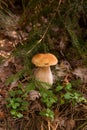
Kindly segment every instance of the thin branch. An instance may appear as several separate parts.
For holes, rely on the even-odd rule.
[[[55,13],[54,14],[52,18],[48,24],[48,25],[45,31],[40,40],[38,40],[36,44],[32,47],[33,48],[26,53],[28,54],[32,52],[35,47],[36,49],[36,46],[40,44],[46,35],[51,24],[56,15],[57,12],[61,3],[60,1],[58,4],[58,6]]]

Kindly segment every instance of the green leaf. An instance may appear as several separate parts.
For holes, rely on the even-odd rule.
[[[21,113],[16,111],[16,110],[13,109],[9,112],[15,117],[22,118],[23,117],[23,113],[22,115]]]
[[[27,101],[23,101],[22,104],[22,106],[28,106],[29,104],[29,102]]]
[[[85,97],[80,97],[78,100],[78,102],[83,102],[87,103],[87,99],[83,98]]]
[[[52,100],[48,100],[46,103],[46,104],[48,108],[51,107],[54,102]]]
[[[48,117],[52,119],[54,119],[54,112],[48,108],[40,112],[40,115]]]
[[[9,100],[11,101],[9,101],[11,105],[13,105],[15,101],[14,100],[16,99],[13,98],[11,99]]]
[[[32,81],[31,83],[27,84],[25,88],[27,93],[30,92],[30,91],[35,89],[35,85]]]
[[[13,115],[16,116],[17,112],[17,111],[13,109],[9,112]]]
[[[59,86],[61,85],[57,86],[56,91],[58,92],[63,89],[63,86]]]
[[[71,90],[72,86],[71,83],[68,83],[66,86],[67,91],[68,90]]]
[[[64,96],[64,98],[70,100],[68,99],[72,99],[73,94],[69,92],[67,92]]]
[[[20,89],[15,92],[20,95],[23,94],[23,91]]]
[[[77,100],[78,100],[81,95],[79,93],[75,92],[74,91],[73,98]]]
[[[23,114],[22,113],[18,113],[17,111],[17,116],[18,118],[22,118],[23,116]]]
[[[17,109],[20,105],[19,103],[14,103],[12,106],[13,109]]]
[[[65,102],[62,98],[60,101],[60,102],[62,106]]]
[[[42,92],[41,95],[43,98],[47,98],[48,97],[47,93]]]
[[[22,98],[20,97],[16,98],[15,97],[15,101],[21,103],[22,102]]]
[[[12,91],[9,91],[9,95],[12,97],[14,97],[16,94],[14,90],[10,90]]]
[[[57,98],[54,93],[50,90],[45,89],[41,89],[40,91],[41,95],[41,99],[43,103],[45,103],[48,108],[52,106],[54,102],[55,104],[57,102]]]

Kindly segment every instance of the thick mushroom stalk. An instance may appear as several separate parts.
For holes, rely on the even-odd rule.
[[[50,67],[40,67],[42,68],[37,68],[34,74],[35,78],[36,79],[40,81],[42,81],[48,83],[50,85],[45,85],[44,83],[44,87],[48,89],[50,86],[51,85],[53,84],[53,77]]]
[[[37,66],[38,67],[35,72],[34,75],[36,80],[37,80],[48,83],[49,85],[45,85],[45,83],[43,87],[47,89],[51,88],[48,86],[50,85],[51,87],[53,83],[53,77],[50,66],[56,65],[58,61],[56,57],[52,54],[48,53],[44,54],[40,53],[42,54],[36,54],[32,59],[32,63],[36,65],[34,66]]]

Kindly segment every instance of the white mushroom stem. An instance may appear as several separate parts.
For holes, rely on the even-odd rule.
[[[45,82],[51,85],[53,84],[53,77],[50,67],[39,67],[41,68],[37,68],[35,72],[35,79],[39,80],[40,81]]]

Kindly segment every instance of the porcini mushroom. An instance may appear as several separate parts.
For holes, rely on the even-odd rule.
[[[58,61],[56,57],[52,54],[51,53],[47,53],[43,54],[44,53],[38,53],[40,54],[36,54],[32,59],[32,63],[37,67],[38,67],[34,74],[35,78],[35,79],[40,81],[45,82],[51,85],[53,84],[53,76],[51,71],[50,66],[56,65]],[[48,85],[44,85],[45,88],[48,89],[49,89],[49,86]]]

